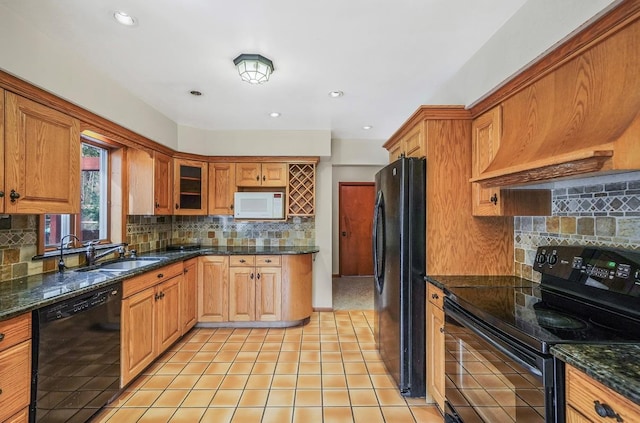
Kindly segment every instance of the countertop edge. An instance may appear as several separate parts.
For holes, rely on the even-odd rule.
[[[551,347],[551,353],[560,360],[572,366],[638,405],[640,405],[640,365],[635,364],[640,353],[640,344],[627,344],[623,345],[615,344],[606,345],[588,344],[559,344]]]
[[[0,282],[0,285],[4,283],[21,284],[29,285],[29,278],[42,278],[40,289],[47,285],[53,292],[57,289],[63,292],[45,299],[35,301],[0,310],[0,321],[6,320],[31,311],[93,291],[137,276],[174,263],[202,256],[215,255],[219,256],[242,255],[293,255],[314,254],[319,252],[319,248],[315,246],[307,247],[277,247],[273,250],[265,249],[254,250],[241,247],[220,249],[216,248],[202,248],[198,250],[172,251],[161,250],[139,254],[139,257],[152,257],[163,256],[162,261],[115,275],[106,273],[86,272],[79,272],[75,269],[70,269],[62,274],[55,272],[24,277]],[[67,289],[66,284],[81,284],[86,283],[83,287],[72,289]],[[69,281],[60,280],[65,278]]]

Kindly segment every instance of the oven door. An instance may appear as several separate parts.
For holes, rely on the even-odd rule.
[[[552,357],[535,352],[502,334],[497,330],[478,319],[445,297],[445,357],[446,385],[445,389],[447,422],[481,423],[505,422],[534,423],[557,422],[554,395],[554,366]]]

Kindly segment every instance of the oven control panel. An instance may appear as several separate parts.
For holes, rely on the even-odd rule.
[[[546,246],[538,248],[534,262],[533,269],[547,275],[566,280],[582,283],[586,285],[611,291],[633,295],[640,294],[640,252],[636,251],[595,247],[565,246]]]

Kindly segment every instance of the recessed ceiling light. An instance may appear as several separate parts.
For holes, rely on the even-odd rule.
[[[191,90],[190,93],[191,95],[196,96],[201,96],[202,94],[203,93],[197,90]]]
[[[114,19],[121,24],[127,26],[133,26],[137,24],[137,19],[133,16],[130,15],[125,12],[121,11],[115,11],[113,15]]]
[[[270,117],[275,118],[280,117],[281,115],[281,113],[277,112],[271,112],[269,115]]]
[[[373,128],[371,125],[366,125],[361,128],[364,130],[369,130]]]
[[[335,90],[337,91],[333,91],[329,92],[329,96],[333,98],[343,97],[344,93],[343,91]]]

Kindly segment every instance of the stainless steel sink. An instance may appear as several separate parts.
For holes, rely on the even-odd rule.
[[[115,261],[111,261],[99,264],[89,267],[80,268],[76,270],[82,272],[91,271],[101,271],[117,273],[124,272],[147,266],[152,265],[164,260],[162,257],[139,257],[134,259],[120,259]]]
[[[162,260],[158,258],[154,259],[139,259],[119,261],[110,263],[106,263],[97,267],[96,270],[114,272],[122,272],[153,264],[154,264]]]

